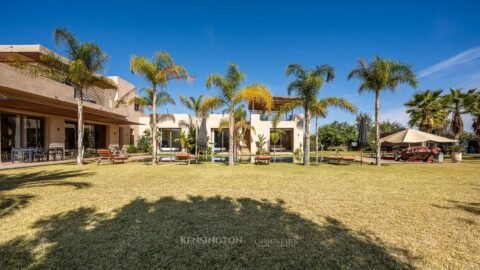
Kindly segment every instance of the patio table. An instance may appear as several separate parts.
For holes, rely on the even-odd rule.
[[[61,158],[61,160],[63,160],[65,159],[65,155],[63,147],[51,147],[48,149],[47,160],[50,160],[50,155],[52,155],[54,162],[56,159],[56,155],[59,154],[60,154]]]
[[[15,153],[22,155],[27,152],[28,152],[28,161],[30,164],[33,160],[33,158],[34,152],[38,149],[34,148],[12,148],[11,153],[11,160],[13,164],[15,160]]]

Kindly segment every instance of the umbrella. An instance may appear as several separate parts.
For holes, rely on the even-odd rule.
[[[392,143],[421,143],[429,141],[437,142],[442,143],[453,143],[458,141],[447,138],[439,136],[409,128],[390,135],[380,139],[381,144],[385,142]]]
[[[358,145],[360,146],[361,152],[361,164],[363,164],[363,148],[368,145],[368,136],[367,129],[368,129],[365,118],[362,118],[360,122],[358,133]]]

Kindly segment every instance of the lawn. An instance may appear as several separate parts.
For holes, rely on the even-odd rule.
[[[308,168],[294,164],[274,164],[267,166],[244,164],[231,168],[222,164],[178,165],[164,163],[156,166],[133,163],[114,165],[60,165],[0,171],[0,269],[20,268],[41,269],[98,269],[169,268],[183,269],[202,268],[226,268],[303,269],[307,268],[474,269],[480,269],[480,162],[469,160],[463,164],[415,164],[391,165],[382,167],[354,165],[350,166],[316,165]]]

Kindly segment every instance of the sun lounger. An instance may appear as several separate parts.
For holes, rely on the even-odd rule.
[[[108,149],[98,149],[97,152],[98,156],[97,165],[101,163],[102,162],[108,162],[108,164],[116,163],[114,162],[116,161],[120,161],[124,162],[128,160],[128,157],[126,156],[121,156],[113,155],[112,151]]]
[[[355,157],[351,156],[327,156],[326,159],[329,164],[343,164],[350,165],[350,164],[355,162]]]
[[[176,153],[176,155],[177,165],[180,162],[185,162],[187,165],[191,163],[192,162],[198,163],[198,157],[194,155],[191,155],[187,153],[183,153],[179,152],[180,153]]]
[[[255,164],[270,164],[271,158],[273,157],[269,156],[265,156],[263,155],[261,156],[256,156],[255,159]]]

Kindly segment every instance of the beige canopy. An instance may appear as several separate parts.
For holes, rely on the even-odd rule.
[[[447,138],[420,131],[412,129],[406,129],[390,135],[380,139],[381,144],[385,142],[392,143],[420,143],[430,141],[442,143],[453,143],[457,141]]]

